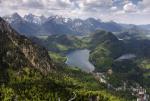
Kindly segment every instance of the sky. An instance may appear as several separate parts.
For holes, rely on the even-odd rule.
[[[32,13],[36,15],[46,15],[44,16],[58,15],[66,17],[78,18],[82,18],[84,19],[90,17],[92,17],[103,20],[104,21],[108,21],[112,20],[120,23],[137,24],[150,24],[150,0],[0,0],[0,16],[2,16],[9,15],[16,12],[23,16],[29,13]]]

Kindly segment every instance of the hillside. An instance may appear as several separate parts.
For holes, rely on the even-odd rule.
[[[41,45],[45,47],[50,51],[58,53],[65,53],[72,50],[86,47],[86,44],[79,38],[73,35],[69,35],[63,34],[64,35],[54,34],[56,35],[51,35],[46,38],[47,39],[43,39],[32,37],[31,36],[31,40],[32,40],[36,43]]]
[[[111,33],[103,31],[97,31],[99,32],[95,32],[91,38],[91,47],[90,60],[95,66],[95,72],[101,72],[106,73],[110,72],[112,74],[110,75],[105,75],[109,83],[114,87],[122,87],[124,84],[125,82],[127,89],[132,91],[133,85],[137,85],[134,87],[136,87],[140,86],[145,87],[149,95],[149,71],[149,64],[148,62],[150,57],[149,55],[150,53],[149,48],[150,50],[149,42],[150,40],[146,39],[133,38],[129,39],[122,40],[118,40],[116,36]]]
[[[0,25],[1,45],[0,47],[1,51],[0,50],[1,57],[1,61],[4,65],[6,61],[8,66],[14,67],[18,67],[19,68],[29,66],[29,67],[33,67],[38,69],[42,72],[45,73],[49,71],[53,68],[54,68],[52,62],[51,64],[51,60],[48,56],[48,55],[47,51],[44,48],[40,47],[37,45],[33,43],[25,37],[23,36],[18,35],[18,33],[10,27],[10,25],[6,23],[3,19],[0,18]],[[42,62],[41,60],[42,57]]]
[[[113,60],[118,57],[125,53],[125,49],[124,45],[125,46],[123,42],[117,39],[118,38],[111,33],[112,32],[100,31],[96,31],[91,37],[90,48],[91,46],[91,52],[90,59],[92,62],[96,67],[96,72],[98,69],[99,68],[104,68],[101,70],[104,70],[109,69],[112,64]]]

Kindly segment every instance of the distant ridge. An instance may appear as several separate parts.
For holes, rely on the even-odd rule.
[[[19,32],[25,35],[33,36],[36,35],[43,35],[60,34],[69,34],[84,35],[88,33],[94,32],[95,31],[99,29],[114,32],[119,32],[123,30],[124,28],[119,24],[111,21],[109,22],[102,22],[100,19],[90,18],[84,20],[82,19],[75,19],[67,18],[60,16],[51,16],[47,17],[43,16],[36,16],[32,14],[24,15],[26,16],[22,17],[17,13],[11,14],[13,15],[3,17],[5,20],[11,24],[11,26]]]

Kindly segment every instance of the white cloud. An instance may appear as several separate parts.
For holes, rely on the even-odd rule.
[[[112,11],[116,11],[118,8],[115,6],[114,6],[110,8]]]
[[[125,12],[136,12],[137,10],[137,6],[134,4],[130,2],[130,3],[125,4],[123,8]]]

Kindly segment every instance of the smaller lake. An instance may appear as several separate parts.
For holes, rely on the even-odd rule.
[[[125,54],[116,59],[117,61],[122,60],[126,60],[136,58],[136,55],[134,54]]]
[[[66,64],[70,65],[71,66],[78,67],[82,70],[86,72],[90,72],[94,71],[95,68],[94,65],[89,62],[89,57],[90,51],[88,49],[84,49],[82,50],[76,50],[71,52],[67,54],[67,59]]]

